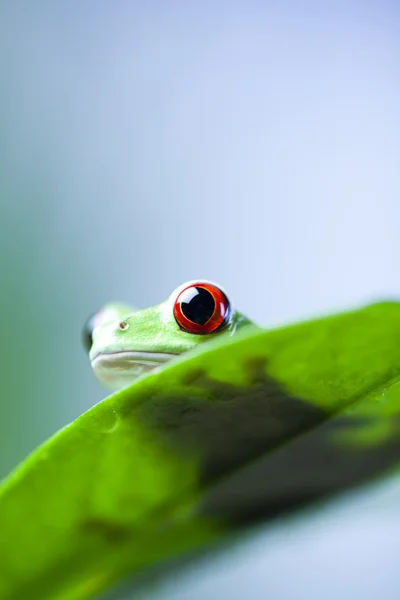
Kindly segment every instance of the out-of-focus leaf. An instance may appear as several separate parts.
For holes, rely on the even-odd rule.
[[[400,399],[400,303],[384,303],[353,312],[268,332],[250,328],[235,339],[218,339],[101,402],[41,446],[4,481],[0,489],[0,597],[5,600],[33,599],[78,600],[92,597],[122,577],[168,558],[222,539],[225,533],[256,519],[264,519],[394,470],[400,457],[399,415]]]

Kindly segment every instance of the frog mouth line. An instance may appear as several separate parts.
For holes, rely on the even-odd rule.
[[[93,368],[97,366],[107,366],[121,368],[129,368],[130,365],[143,365],[144,368],[150,369],[158,366],[180,355],[176,353],[153,352],[139,351],[115,351],[117,352],[104,353],[100,352],[90,361]]]

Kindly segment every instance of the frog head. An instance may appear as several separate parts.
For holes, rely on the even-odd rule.
[[[107,304],[88,319],[83,332],[84,345],[88,353],[93,370],[102,384],[109,389],[114,391],[130,385],[136,378],[156,368],[192,349],[220,335],[233,336],[241,327],[251,324],[249,320],[234,309],[225,291],[219,286],[207,280],[194,280],[179,286],[162,304],[142,310],[120,303]]]

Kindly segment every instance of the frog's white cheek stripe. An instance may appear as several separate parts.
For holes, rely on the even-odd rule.
[[[92,367],[96,375],[102,384],[111,391],[116,391],[124,388],[130,385],[140,376],[153,369],[178,356],[177,354],[169,353],[125,351],[111,353],[99,353],[91,362]]]

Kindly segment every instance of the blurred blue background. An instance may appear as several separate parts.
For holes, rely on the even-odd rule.
[[[65,3],[37,2],[2,3],[0,7],[0,161],[1,366],[0,475],[4,475],[36,445],[106,395],[94,379],[80,343],[80,329],[87,316],[105,301],[119,299],[144,307],[161,302],[180,283],[200,276],[222,283],[238,307],[259,323],[271,326],[388,297],[399,297],[400,145],[399,15],[398,2],[213,2],[76,2]],[[358,504],[349,502],[343,520],[336,518],[332,534],[342,545],[333,544],[328,531],[312,546],[313,519],[298,530],[299,562],[290,560],[294,545],[283,536],[268,577],[264,567],[257,570],[271,598],[310,598],[310,581],[300,578],[294,596],[278,586],[287,564],[293,580],[312,560],[305,550],[325,553],[327,568],[343,554],[357,537],[351,527]],[[195,576],[180,595],[165,588],[170,597],[194,599],[256,596],[246,561],[254,549],[248,548],[223,568],[229,574],[215,593],[212,575]],[[393,527],[400,527],[392,503],[383,493],[378,523],[391,516],[390,528],[360,527],[360,531],[378,531],[383,547],[394,549]],[[270,558],[274,547],[270,532],[261,544]],[[376,536],[357,545],[358,549],[376,545]],[[395,589],[386,573],[386,600]],[[374,589],[372,583],[363,590],[364,596]]]

